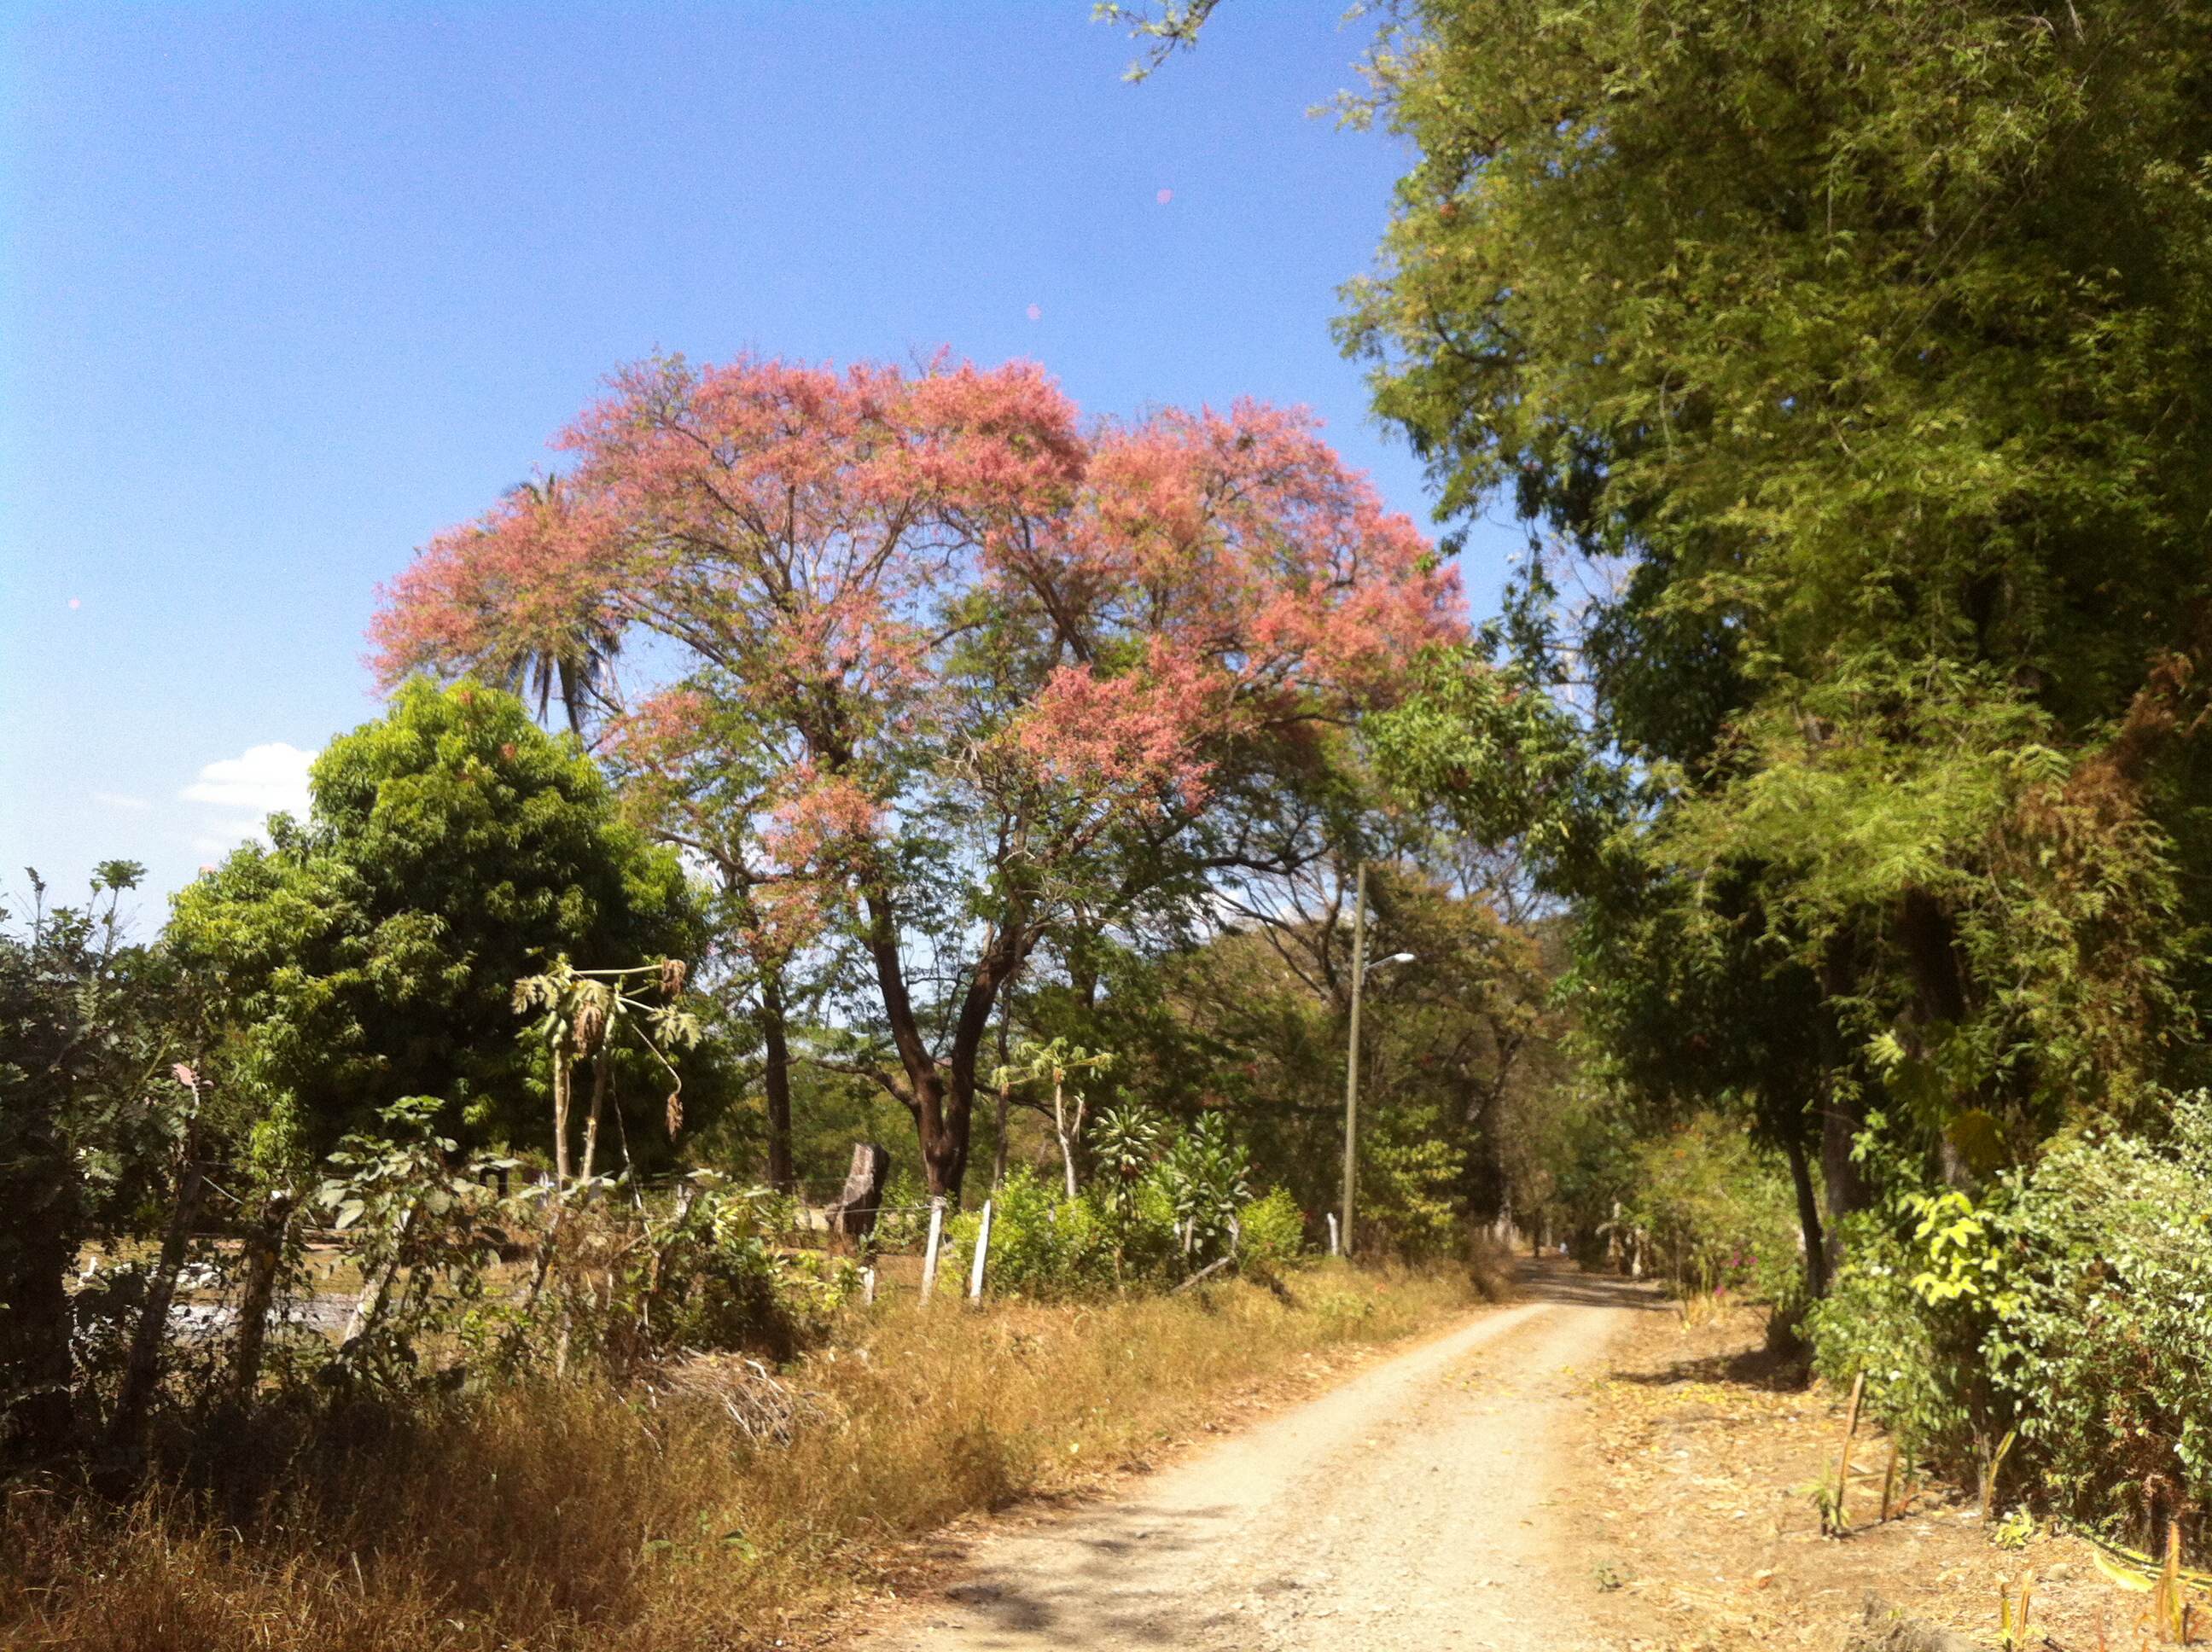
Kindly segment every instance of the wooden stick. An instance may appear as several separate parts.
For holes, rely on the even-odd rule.
[[[1207,1265],[1188,1278],[1173,1287],[1170,1294],[1178,1294],[1194,1286],[1210,1276],[1231,1265],[1235,1260],[1233,1254],[1224,1256]]]
[[[1860,1414],[1864,1383],[1863,1370],[1855,1378],[1850,1395],[1836,1475],[1835,1531],[1839,1536],[1849,1530],[1846,1507],[1850,1474],[1850,1452]]]
[[[2166,1553],[2154,1597],[2155,1615],[2158,1619],[2161,1638],[2170,1637],[2179,1641],[2185,1631],[2184,1594],[2179,1577],[2180,1530],[2178,1519],[2169,1518]]]

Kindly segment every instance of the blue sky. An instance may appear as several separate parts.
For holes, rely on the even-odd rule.
[[[573,8],[18,6],[0,17],[0,887],[21,893],[25,864],[74,889],[96,859],[125,855],[152,868],[141,918],[297,789],[301,756],[377,711],[361,654],[375,592],[424,540],[552,459],[544,444],[615,365],[660,349],[717,361],[744,349],[813,361],[907,357],[942,346],[974,360],[1038,359],[1088,411],[1259,398],[1310,405],[1395,505],[1426,519],[1419,468],[1367,416],[1360,370],[1330,340],[1339,283],[1369,267],[1402,159],[1395,142],[1306,113],[1348,83],[1364,36],[1339,25],[1341,0],[1257,0],[1224,8],[1200,48],[1137,87],[1120,79],[1132,47],[1078,0],[956,4]],[[1464,572],[1478,610],[1491,603],[1511,533],[1482,534]]]

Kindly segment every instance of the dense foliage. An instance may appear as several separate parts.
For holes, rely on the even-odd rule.
[[[2160,1142],[2101,1128],[2055,1143],[2031,1171],[2008,1175],[1978,1200],[1957,1191],[1900,1196],[1893,1220],[1864,1222],[1836,1294],[1814,1311],[1821,1365],[1835,1378],[1864,1373],[1875,1403],[1911,1444],[1936,1459],[2007,1476],[2002,1489],[2040,1484],[2060,1509],[2123,1536],[2161,1541],[2165,1519],[2212,1505],[2212,1393],[2204,1357],[2212,1282],[2212,1108],[2200,1094],[2176,1106],[2172,1133]]]
[[[212,1071],[264,1159],[319,1158],[344,1130],[372,1122],[380,1108],[410,1096],[441,1097],[452,1127],[477,1140],[534,1147],[547,1137],[544,1057],[527,1042],[511,999],[516,982],[566,955],[585,967],[631,967],[647,958],[696,957],[702,936],[679,863],[619,819],[608,781],[580,750],[540,731],[515,697],[469,682],[442,689],[420,681],[401,686],[386,716],[333,741],[314,763],[309,819],[272,818],[270,846],[248,843],[179,895],[166,942],[179,967],[210,983],[218,1039]],[[627,1095],[641,1145],[654,1139],[665,1086],[635,1083]]]
[[[1376,271],[1352,287],[1344,341],[1372,363],[1376,406],[1413,440],[1453,517],[1509,497],[1529,530],[1503,619],[1374,729],[1385,770],[1485,843],[1513,843],[1574,918],[1573,1014],[1589,1080],[1629,1135],[1659,1140],[1699,1109],[1741,1119],[1788,1168],[1810,1289],[1834,1292],[1813,1324],[1826,1370],[1870,1376],[1878,1410],[1932,1449],[1993,1463],[2009,1430],[2062,1503],[2149,1521],[2204,1507],[2172,1374],[2212,1351],[2188,1256],[2193,1228],[2144,1225],[2175,1175],[2163,1143],[2195,1127],[2169,1099],[2201,1073],[2208,890],[2203,523],[2212,513],[2212,15],[2196,6],[2119,6],[2045,17],[1995,5],[1838,7],[1828,0],[1514,6],[1491,0],[1410,0],[1391,9],[1353,118],[1384,120],[1416,149]],[[1654,1218],[1680,1203],[1682,1166],[1663,1145],[1628,1159],[1599,1131],[1592,1169]],[[1161,20],[1172,41],[1204,20],[1195,8]],[[1978,1243],[1988,1273],[1946,1271]]]
[[[0,1206],[8,1218],[0,1224],[0,1457],[49,1455],[69,1443],[75,1430],[74,1398],[82,1375],[70,1347],[73,1333],[93,1333],[88,1303],[73,1305],[67,1283],[85,1242],[137,1237],[158,1212],[179,1140],[189,1134],[199,1091],[169,1069],[180,1054],[185,997],[161,958],[125,940],[118,919],[118,902],[144,871],[132,862],[103,862],[82,906],[46,906],[46,887],[31,872],[33,908],[21,922],[0,908]]]

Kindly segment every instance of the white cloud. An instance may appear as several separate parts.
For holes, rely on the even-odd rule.
[[[96,791],[92,795],[94,802],[108,808],[141,812],[151,810],[152,805],[149,800],[142,797],[110,791]]]
[[[179,793],[183,800],[255,811],[258,815],[285,810],[304,817],[308,809],[308,770],[315,755],[281,742],[251,746],[241,756],[211,762],[200,770],[198,779]]]

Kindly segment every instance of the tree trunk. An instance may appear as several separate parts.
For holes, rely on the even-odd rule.
[[[171,1306],[204,1187],[195,1137],[188,1134],[179,1170],[178,1186],[171,1218],[135,1330],[107,1430],[106,1443],[111,1455],[132,1455],[158,1376]]]
[[[1913,985],[1921,1027],[1915,1054],[1924,1054],[1929,1034],[1938,1028],[1962,1024],[1970,1012],[1966,977],[1957,944],[1956,925],[1952,914],[1931,894],[1917,888],[1906,890],[1899,905],[1898,929]],[[1948,1186],[1970,1187],[1974,1180],[1966,1159],[1948,1130],[1939,1134],[1936,1145],[1940,1173]]]
[[[1865,1105],[1833,1005],[1856,990],[1856,970],[1845,949],[1848,938],[1832,939],[1823,955],[1820,969],[1821,988],[1829,1003],[1823,1006],[1820,1032],[1825,1090],[1820,1113],[1820,1166],[1826,1206],[1823,1231],[1824,1273],[1832,1279],[1842,1262],[1842,1219],[1869,1206],[1872,1193],[1851,1153],[1856,1136],[1864,1125]]]
[[[611,1076],[611,1051],[604,1047],[594,1059],[592,1086],[580,1174],[580,1180],[588,1182],[594,1174],[596,1152],[600,1125]]]
[[[242,1406],[250,1402],[258,1388],[266,1336],[267,1321],[295,1200],[290,1190],[279,1190],[268,1195],[258,1228],[246,1238],[231,1383],[234,1402]]]
[[[556,1047],[553,1052],[553,1120],[555,1146],[555,1173],[556,1191],[566,1187],[570,1181],[569,1133],[568,1128],[574,1072],[566,1050]]]
[[[1805,1268],[1809,1295],[1816,1300],[1826,1296],[1828,1281],[1828,1262],[1815,1186],[1812,1176],[1802,1114],[1784,1133],[1784,1145],[1792,1181],[1805,1257]]]
[[[780,1192],[794,1192],[797,1183],[793,1158],[790,1065],[786,1002],[780,969],[763,971],[761,984],[761,1008],[758,1018],[763,1042],[763,1081],[767,1115],[767,1174],[769,1185]]]
[[[969,1111],[943,1085],[933,1085],[939,1094],[926,1106],[918,1123],[918,1137],[924,1163],[926,1183],[933,1196],[944,1197],[953,1208],[958,1208],[969,1154]]]
[[[752,957],[759,983],[759,1005],[752,1018],[762,1036],[763,1057],[763,1079],[767,1115],[766,1168],[768,1184],[780,1192],[791,1193],[797,1189],[792,1135],[790,1060],[788,1039],[788,1003],[783,975],[784,960],[763,943]],[[733,858],[723,861],[724,881],[742,927],[756,933],[764,933],[764,919],[754,898],[755,876],[741,859]]]
[[[1079,1138],[1084,1105],[1082,1097],[1079,1096],[1072,1127],[1064,1110],[1063,1084],[1055,1079],[1054,1100],[1055,1130],[1063,1156],[1066,1195],[1071,1203],[1078,1198],[1077,1142]]]
[[[1950,914],[1935,897],[1917,888],[1907,890],[1900,902],[1898,931],[1905,949],[1921,1013],[1929,1023],[1956,1024],[1965,1020],[1968,1009],[1964,977],[1957,951],[1954,925]]]
[[[855,1143],[848,1174],[840,1198],[825,1213],[832,1233],[863,1241],[872,1236],[878,1218],[883,1193],[889,1172],[890,1156],[887,1150],[873,1143]]]
[[[905,1101],[914,1116],[929,1192],[958,1206],[969,1154],[977,1060],[1000,987],[1020,965],[1036,938],[1027,932],[1018,907],[1006,914],[979,958],[957,1015],[947,1056],[941,1064],[927,1047],[904,979],[894,907],[888,890],[881,885],[864,891],[868,922],[867,942],[890,1032],[906,1080]]]
[[[1009,1145],[1007,1138],[1012,1083],[1002,1081],[995,1085],[995,1131],[992,1187],[994,1193],[1005,1184],[1008,1163]],[[1011,977],[1000,1005],[997,1035],[997,1066],[1003,1069],[1009,1066],[1009,1045],[1013,983]]]

